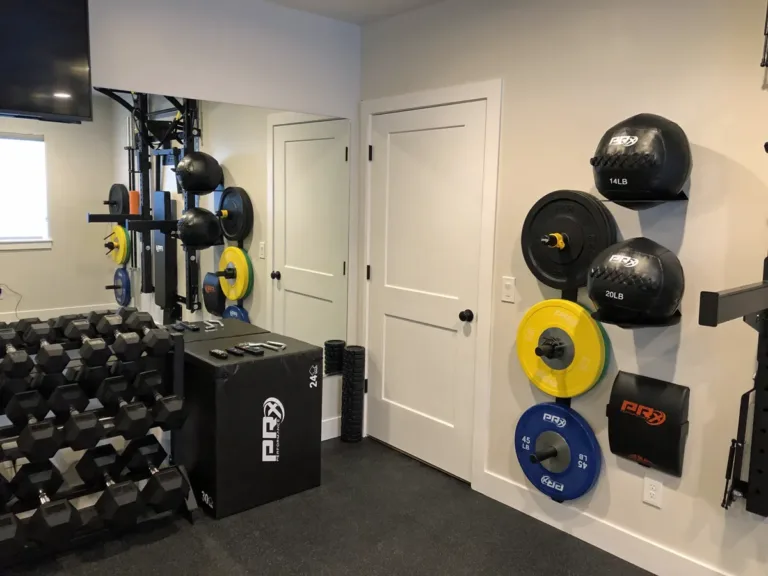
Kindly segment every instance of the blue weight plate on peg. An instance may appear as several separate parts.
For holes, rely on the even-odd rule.
[[[245,309],[235,305],[233,305],[226,308],[223,314],[223,318],[231,318],[239,320],[243,322],[250,323],[248,312]]]
[[[573,500],[585,494],[593,487],[599,476],[602,458],[598,441],[593,431],[585,419],[570,407],[554,403],[543,403],[532,407],[525,411],[518,422],[515,433],[515,446],[517,458],[525,475],[538,490],[557,501]]]
[[[121,267],[116,269],[113,278],[114,294],[116,302],[120,306],[126,306],[130,305],[131,299],[131,284],[129,275],[126,269]]]

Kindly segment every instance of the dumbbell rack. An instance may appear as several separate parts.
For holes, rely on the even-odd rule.
[[[63,472],[64,484],[54,495],[50,495],[52,501],[67,500],[77,507],[82,526],[68,542],[49,546],[30,542],[21,550],[3,557],[0,545],[0,568],[31,560],[38,560],[43,555],[57,553],[84,546],[102,539],[113,538],[116,533],[113,529],[108,528],[96,510],[95,503],[103,489],[86,485],[74,471],[76,462],[73,462],[69,469]],[[145,369],[159,370],[171,389],[163,392],[183,396],[184,342],[182,335],[171,332],[172,351],[163,358],[146,358]],[[156,523],[171,521],[178,514],[194,522],[197,504],[192,490],[183,507],[177,511],[156,513],[147,509],[135,526],[144,528]],[[20,428],[12,425],[0,428],[0,446],[6,441],[4,449],[0,453],[0,462],[13,461],[15,470],[17,460],[24,457],[19,449],[12,447],[11,443],[21,432]],[[38,508],[13,496],[5,508],[6,512],[14,514],[23,526]],[[148,469],[139,473],[128,473],[121,476],[120,481],[134,481],[141,489],[152,474]],[[104,408],[92,411],[97,414],[105,429],[107,438],[117,436],[111,431],[113,419]],[[71,364],[78,362],[78,342],[60,341],[64,348],[70,352]],[[174,464],[174,437],[171,431],[171,448],[168,460],[170,466]],[[181,465],[177,467],[188,484],[189,480],[187,472]],[[34,360],[34,348],[28,351]]]
[[[768,389],[768,257],[763,262],[762,282],[720,292],[704,292],[700,293],[699,324],[703,326],[714,327],[725,322],[740,318],[748,325],[758,332],[757,353],[757,366],[753,388],[741,397],[737,437],[731,441],[726,473],[726,484],[722,507],[727,509],[739,497],[746,498],[746,511],[768,518],[768,474],[763,473],[768,464]],[[748,421],[750,398],[754,393],[754,413],[751,438],[751,448],[747,481],[742,478],[742,469]]]

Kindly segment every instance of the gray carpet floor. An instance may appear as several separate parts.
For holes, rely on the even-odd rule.
[[[15,568],[4,574],[88,576],[139,576],[346,575],[416,576],[421,575],[587,576],[602,575],[640,576],[648,573],[577,539],[472,491],[468,485],[371,440],[349,446],[333,440],[323,446],[323,485],[319,488],[218,521],[203,517],[192,526],[182,518],[158,527],[153,532],[132,534],[120,540],[100,544],[36,564]]]

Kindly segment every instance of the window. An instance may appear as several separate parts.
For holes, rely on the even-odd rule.
[[[43,136],[7,134],[0,133],[0,242],[7,243],[45,241],[49,240],[47,196],[46,155]]]

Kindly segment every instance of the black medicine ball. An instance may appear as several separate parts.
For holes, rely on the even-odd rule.
[[[203,152],[190,152],[181,160],[176,168],[176,172],[177,182],[181,189],[189,193],[200,195],[207,194],[211,192],[223,183],[223,171],[221,166],[215,158]]]
[[[588,280],[589,295],[598,308],[601,318],[608,322],[644,324],[663,324],[672,318],[678,309],[683,296],[685,283],[682,265],[675,254],[650,239],[638,237],[615,244],[600,253],[592,263]]]
[[[197,249],[206,249],[218,243],[221,238],[221,225],[219,219],[211,212],[203,208],[193,207],[186,211],[178,222],[177,228],[179,238],[184,245],[190,248]]]
[[[690,176],[692,168],[692,157],[689,141],[683,129],[677,124],[658,115],[644,113],[632,117],[610,128],[601,139],[594,156],[590,161],[593,168],[596,187],[605,198],[630,208],[640,209],[649,207],[664,201],[676,199]]]

